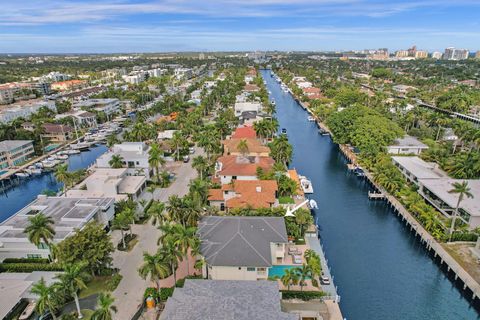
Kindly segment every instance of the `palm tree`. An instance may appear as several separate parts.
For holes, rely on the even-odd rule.
[[[196,227],[186,227],[176,224],[174,230],[174,235],[173,235],[175,244],[180,250],[183,254],[186,259],[187,263],[187,273],[191,272],[190,271],[189,264],[189,248],[193,248],[196,244],[197,240],[196,235]]]
[[[162,260],[160,254],[151,255],[144,251],[143,258],[143,263],[138,270],[140,276],[144,279],[148,277],[156,283],[157,291],[160,291],[160,279],[168,277],[171,273],[171,265]]]
[[[70,179],[70,175],[68,171],[68,166],[67,164],[63,164],[58,166],[57,166],[56,170],[55,168],[54,176],[57,181],[63,183],[63,185],[64,191],[67,187],[67,183],[68,183]]]
[[[87,287],[85,282],[88,278],[88,275],[85,271],[85,263],[80,263],[76,264],[68,264],[64,266],[64,271],[55,277],[60,280],[61,285],[66,292],[71,295],[74,299],[78,314],[78,318],[82,318],[81,310],[78,295],[79,290]]]
[[[238,151],[242,154],[241,155],[245,157],[247,154],[248,156],[249,150],[248,143],[246,139],[242,139],[238,144],[237,147]]]
[[[32,286],[30,292],[38,296],[37,303],[35,308],[38,313],[42,315],[46,312],[49,311],[52,316],[54,320],[58,319],[55,314],[58,309],[60,305],[60,297],[58,291],[58,285],[55,284],[48,286],[45,281],[43,277],[39,281]]]
[[[107,145],[110,149],[113,145],[120,143],[120,141],[117,136],[118,135],[112,134],[107,137]]]
[[[175,150],[175,155],[177,156],[174,158],[178,160],[180,157],[180,150],[185,146],[187,142],[186,140],[179,131],[176,131],[173,135],[171,140],[169,142],[170,147]]]
[[[154,197],[154,193],[156,189],[156,186],[155,185],[151,185],[147,187],[146,190],[147,192],[151,194],[151,195],[152,201]]]
[[[98,297],[97,304],[97,308],[90,318],[93,320],[112,320],[113,318],[112,313],[116,313],[117,312],[117,308],[113,304],[115,299],[114,299],[110,293],[107,293],[101,292]]]
[[[198,156],[194,158],[193,157],[192,166],[195,170],[196,169],[201,179],[203,180],[203,176],[209,168],[209,164],[206,158],[202,156]]]
[[[163,202],[157,201],[153,201],[147,213],[151,217],[152,221],[152,225],[154,226],[158,224],[161,224],[164,219],[164,218],[163,214],[165,209],[165,205]]]
[[[155,169],[156,174],[157,178],[157,183],[159,183],[160,175],[159,176],[160,171],[159,167],[165,165],[165,160],[162,156],[162,152],[158,144],[159,143],[153,143],[149,151],[149,157],[148,159],[149,165],[154,167]]]
[[[196,208],[198,209],[199,208],[207,202],[208,194],[208,184],[206,181],[199,179],[195,179],[190,182],[189,187],[189,192],[190,196],[194,203]]]
[[[453,189],[448,191],[449,193],[453,193],[458,194],[458,198],[456,206],[452,220],[450,229],[449,234],[449,241],[451,241],[452,235],[454,231],[456,218],[457,218],[460,205],[463,200],[465,196],[469,198],[473,198],[473,194],[470,192],[471,190],[469,186],[467,181],[463,181],[462,183],[456,182],[452,184],[454,188]]]
[[[53,219],[44,215],[43,213],[39,213],[34,216],[28,218],[29,224],[24,231],[28,236],[30,242],[38,247],[42,241],[44,244],[49,245],[53,239],[55,234],[55,231],[53,227],[54,223]]]
[[[300,279],[299,284],[300,282],[301,290],[302,292],[303,290],[303,286],[307,285],[306,284],[305,280],[312,277],[312,273],[310,268],[308,265],[304,264],[303,263],[302,267],[297,267],[296,270],[298,272]]]
[[[123,210],[115,216],[112,222],[112,229],[116,229],[121,231],[122,243],[124,250],[126,246],[124,234],[124,230],[128,228],[131,222],[131,217],[127,214],[127,210]]]
[[[281,277],[281,281],[283,285],[287,287],[287,290],[290,290],[290,286],[293,285],[297,285],[299,281],[299,275],[298,271],[294,268],[290,269],[285,269],[284,272],[283,276]]]
[[[158,254],[161,260],[167,263],[170,267],[170,269],[173,274],[174,278],[174,282],[176,283],[176,270],[178,266],[179,261],[183,261],[183,256],[181,251],[178,246],[174,243],[173,239],[169,239],[164,243],[162,247],[159,249]]]
[[[296,224],[300,226],[301,237],[302,236],[303,237],[307,228],[313,223],[313,218],[311,214],[308,210],[300,208],[295,214],[295,220]]]
[[[111,167],[112,168],[122,168],[124,165],[124,160],[122,156],[120,155],[114,154],[108,163]]]

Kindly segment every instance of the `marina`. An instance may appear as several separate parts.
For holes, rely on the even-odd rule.
[[[290,95],[286,95],[267,70],[262,72],[273,98],[277,104],[277,116],[281,128],[288,132],[288,137],[294,148],[294,157],[291,165],[311,179],[316,192],[308,197],[317,201],[318,209],[313,210],[322,241],[323,248],[341,299],[340,304],[343,316],[348,319],[412,319],[416,320],[437,319],[479,319],[476,302],[472,302],[472,291],[463,290],[463,286],[448,269],[446,258],[426,247],[424,243],[414,230],[418,230],[406,223],[395,207],[384,201],[370,201],[367,192],[379,192],[368,181],[346,170],[347,160],[344,156],[344,152],[355,158],[353,151],[346,146],[338,146],[333,143],[328,135],[320,135],[316,124],[305,122],[308,115]],[[329,128],[321,128],[327,133]]]

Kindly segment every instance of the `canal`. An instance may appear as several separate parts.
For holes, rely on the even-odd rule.
[[[267,83],[267,87],[276,103],[277,117],[281,128],[286,128],[289,140],[295,149],[291,166],[296,168],[300,174],[305,175],[312,181],[315,193],[311,196],[318,202],[318,208],[315,212],[315,218],[319,227],[326,256],[341,298],[340,306],[344,317],[350,320],[405,320],[444,320],[479,319],[479,315],[439,267],[429,256],[426,251],[383,201],[368,201],[367,194],[369,187],[365,181],[346,171],[346,163],[338,148],[329,137],[320,135],[314,122],[307,122],[308,114],[296,102],[291,95],[282,91],[280,85],[270,76],[270,70],[262,70],[262,75]]]
[[[56,191],[60,190],[62,185],[54,178],[53,171],[36,176],[32,176],[26,179],[20,181],[19,185],[9,189],[6,192],[0,193],[0,222],[2,222],[14,214],[19,210],[35,199],[38,195],[47,190]],[[82,152],[76,155],[71,155],[68,160],[69,171],[73,171],[87,167],[94,163],[98,156],[107,151],[107,147],[101,144],[91,148],[87,151]]]

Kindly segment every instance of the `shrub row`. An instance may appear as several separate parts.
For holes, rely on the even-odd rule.
[[[51,263],[53,264],[37,263],[0,263],[0,272],[22,272],[26,273],[34,271],[62,271],[63,269],[59,264]]]
[[[478,237],[479,236],[475,233],[467,232],[454,232],[452,235],[452,241],[467,241],[476,242]]]
[[[284,299],[300,299],[304,301],[306,301],[314,299],[319,299],[327,294],[323,292],[313,291],[295,291],[281,290],[283,300]]]
[[[49,259],[45,258],[7,258],[3,260],[2,263],[49,263]]]
[[[115,290],[118,286],[123,277],[121,274],[117,273],[113,275],[112,275],[111,279],[106,283],[107,289],[107,290],[111,292]]]

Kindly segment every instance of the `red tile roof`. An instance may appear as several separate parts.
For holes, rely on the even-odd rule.
[[[248,150],[247,154],[255,154],[259,155],[264,154],[268,155],[270,152],[270,148],[261,144],[261,142],[255,138],[244,138],[240,139],[231,139],[222,141],[224,148],[225,154],[231,154],[229,153],[237,154],[241,153],[238,146],[241,141],[246,141],[247,146]]]
[[[309,88],[304,88],[303,91],[305,94],[311,93],[312,94],[319,93],[322,91],[318,88],[312,87],[307,87]]]
[[[232,139],[251,138],[256,138],[256,132],[253,127],[249,126],[244,126],[246,127],[240,127],[236,129],[232,135]]]
[[[58,124],[52,124],[46,123],[48,124],[43,124],[42,126],[45,133],[65,133],[72,132],[73,130],[73,128],[68,125]]]
[[[244,86],[244,90],[248,92],[250,92],[259,91],[260,89],[259,87],[253,84],[248,84]]]
[[[222,164],[222,168],[219,172],[220,175],[229,176],[256,176],[256,172],[258,167],[268,170],[273,166],[274,160],[270,157],[247,157],[230,155],[228,156],[223,156],[218,158],[217,161]]]
[[[223,193],[222,189],[209,189],[208,198],[209,201],[222,201],[224,200]]]
[[[276,202],[276,192],[278,189],[277,181],[273,180],[251,180],[253,181],[236,180],[233,184],[233,189],[237,196],[226,201],[226,206],[229,208],[241,208],[250,207],[255,209],[262,208],[267,208]]]

